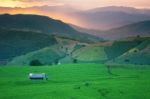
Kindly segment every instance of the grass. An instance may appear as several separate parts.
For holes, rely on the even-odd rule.
[[[120,67],[112,68],[111,69],[112,74],[108,73],[108,71],[105,65],[97,64],[69,64],[67,65],[50,66],[38,67],[22,67],[16,66],[0,67],[0,99],[149,99],[150,97],[150,69],[149,67],[145,68],[137,68],[133,67],[123,68]],[[46,81],[30,81],[28,78],[28,74],[31,72],[40,73],[44,72],[48,74],[50,80]]]

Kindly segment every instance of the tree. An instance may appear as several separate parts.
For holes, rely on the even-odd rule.
[[[125,59],[125,62],[130,62],[130,60],[129,59]]]
[[[32,66],[42,66],[43,65],[40,61],[36,59],[37,60],[34,60],[30,61],[29,65]]]
[[[56,65],[59,63],[59,59],[55,59],[54,62]]]
[[[77,59],[73,59],[73,63],[77,63]]]

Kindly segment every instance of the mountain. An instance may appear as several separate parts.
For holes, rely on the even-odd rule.
[[[88,11],[93,13],[100,12],[108,11],[119,12],[123,12],[133,14],[139,14],[150,15],[150,9],[139,9],[131,7],[119,6],[109,6],[105,7],[102,7],[88,10]]]
[[[67,39],[74,40],[79,42],[90,43],[96,42],[103,41],[101,38],[77,31],[71,27],[67,24],[61,21],[52,19],[48,17],[43,16],[31,15],[10,15],[6,14],[4,15],[0,15],[0,63],[4,61],[8,61],[13,59],[15,57],[27,54],[27,53],[35,51],[42,49],[46,47],[49,47],[58,43],[56,39],[57,37]]]
[[[90,29],[81,27],[71,24],[69,24],[70,26],[76,30],[81,32],[85,32],[89,34],[96,35],[94,36],[99,36],[99,34],[103,32],[102,30]]]
[[[53,18],[57,19],[62,20],[67,23],[75,24],[76,25],[84,28],[100,30],[106,30],[108,29],[120,27],[124,25],[135,23],[141,21],[150,20],[150,9],[138,9],[130,7],[125,7],[111,6],[98,8],[87,10],[82,10],[74,9],[69,6],[43,6],[37,7],[39,6],[33,6],[35,7],[19,8],[6,8],[0,7],[1,13],[19,14],[20,13],[29,14],[46,15]]]
[[[146,20],[148,21],[143,21],[131,24],[126,25],[121,27],[115,28],[108,30],[103,31],[90,29],[83,28],[70,24],[70,26],[79,31],[89,33],[87,34],[92,34],[98,37],[101,37],[107,40],[112,40],[125,39],[130,37],[143,36],[143,37],[150,36],[150,20]]]
[[[20,15],[15,15],[3,14],[5,15],[0,15],[0,27],[9,29],[13,29],[29,31],[35,31],[41,33],[57,35],[68,37],[74,39],[83,41],[88,42],[92,42],[101,41],[102,39],[95,36],[90,35],[85,33],[79,32],[74,29],[67,24],[59,20],[55,20],[51,18],[45,16],[31,15],[24,15],[18,14]]]
[[[101,34],[101,32],[99,36],[101,36],[107,39],[113,39],[111,40],[124,38],[128,37],[143,36],[150,36],[150,21],[148,20],[149,21],[144,21],[132,24],[127,25],[117,28],[116,28],[106,31],[105,32]]]
[[[138,9],[130,7],[116,6],[109,6],[107,7],[103,7],[92,9],[82,12],[79,13],[79,17],[81,18],[81,21],[86,22],[84,23],[88,24],[90,28],[91,26],[90,25],[93,25],[93,27],[92,29],[101,30],[107,30],[113,28],[115,28],[130,24],[142,21],[149,20],[150,20],[150,9]]]
[[[101,33],[95,34],[110,40],[115,40],[111,41],[102,40],[101,38],[90,35],[90,32],[88,34],[84,31],[93,31],[95,30],[79,28],[80,32],[70,26],[70,25],[58,20],[55,20],[48,17],[43,16],[31,15],[10,15],[6,14],[4,15],[0,15],[0,62],[6,59],[9,61],[8,65],[30,65],[34,63],[40,63],[40,65],[46,65],[76,63],[101,63],[132,64],[149,64],[148,60],[149,58],[149,37],[143,37],[145,36],[149,36],[150,28],[150,21],[143,21],[132,24],[126,25],[118,28],[114,28],[106,31],[99,31]],[[136,57],[140,61],[135,63]]]
[[[96,12],[92,12],[86,11],[88,12],[79,12],[77,15],[77,16],[82,23],[84,23],[86,27],[88,27],[92,29],[105,30],[113,28],[115,28],[125,25],[138,22],[141,21],[150,20],[150,16],[149,15],[139,14],[134,14],[118,11],[104,11]]]

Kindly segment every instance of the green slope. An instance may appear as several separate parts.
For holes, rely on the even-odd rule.
[[[49,46],[53,45],[57,43],[56,39],[52,36],[51,36],[44,34],[31,31],[24,31],[8,29],[4,29],[0,28],[0,60],[3,59],[12,59],[14,57],[25,54],[32,51],[38,50],[47,46]]]
[[[86,61],[90,62],[97,61],[102,61],[102,62],[106,60],[107,60],[107,56],[104,50],[104,47],[96,46],[86,46],[88,47],[84,47],[77,50],[73,52],[72,57],[78,60],[79,61],[85,61],[86,63]]]
[[[137,46],[135,47],[140,50],[141,50],[147,47],[150,43],[150,37],[146,37],[148,38],[143,38],[143,42]]]
[[[115,63],[119,64],[117,63],[122,64],[150,64],[150,60],[149,62],[150,56],[150,38],[145,38],[142,43],[135,47],[130,49],[130,50],[126,52],[122,55],[116,58],[115,60],[111,61],[111,63]]]
[[[57,44],[54,46],[52,46],[45,49],[52,49],[54,50],[49,50],[41,49],[40,51],[36,51],[29,54],[16,58],[13,59],[13,64],[17,65],[18,63],[25,64],[25,65],[32,61],[32,60],[39,59],[44,64],[50,64],[55,63],[55,60],[59,62],[58,63],[62,64],[75,63],[111,63],[137,64],[149,64],[149,56],[150,58],[149,50],[150,40],[147,36],[147,38],[133,38],[129,40],[125,40],[110,42],[102,42],[94,44],[90,44],[82,43],[81,42],[70,39],[65,38],[55,37],[57,41]],[[57,51],[57,53],[61,53],[62,55],[61,57],[56,54],[56,56],[55,55],[55,51]],[[127,62],[130,60],[131,60],[131,62]],[[56,60],[55,56],[56,57],[58,58]]]
[[[105,51],[107,54],[109,60],[112,59],[113,59],[121,55],[126,52],[132,48],[133,48],[139,45],[138,41],[137,41],[133,39],[134,40],[129,41],[131,40],[127,41],[129,40],[125,41],[127,40],[123,41],[114,41],[111,46],[107,46],[105,47]]]
[[[65,57],[65,55],[66,53],[61,49],[60,48],[58,45],[52,45],[54,46],[44,48],[37,51],[32,52],[25,55],[20,56],[15,58],[10,62],[9,61],[8,65],[17,65],[15,64],[23,66],[26,65],[30,65],[32,61],[37,60],[42,64],[40,65],[48,65],[57,64],[59,59]]]
[[[78,41],[73,40],[68,38],[64,38],[55,36],[56,41],[57,39],[57,44],[56,44],[52,46],[48,47],[38,50],[34,51],[18,57],[14,58],[13,59],[12,61],[7,64],[11,65],[9,64],[14,65],[29,65],[31,61],[35,60],[39,60],[42,64],[47,65],[58,64],[62,63],[60,64],[69,63],[73,63],[73,59],[75,58],[72,57],[72,53],[76,51],[76,50],[86,46],[86,43],[81,43]]]

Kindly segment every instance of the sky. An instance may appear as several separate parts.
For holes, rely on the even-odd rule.
[[[75,8],[84,9],[90,9],[99,7],[110,6],[125,6],[139,8],[150,8],[150,4],[149,0],[0,0],[0,7],[24,7],[41,6],[46,5],[51,6],[64,5],[68,6],[67,5],[71,6]]]

